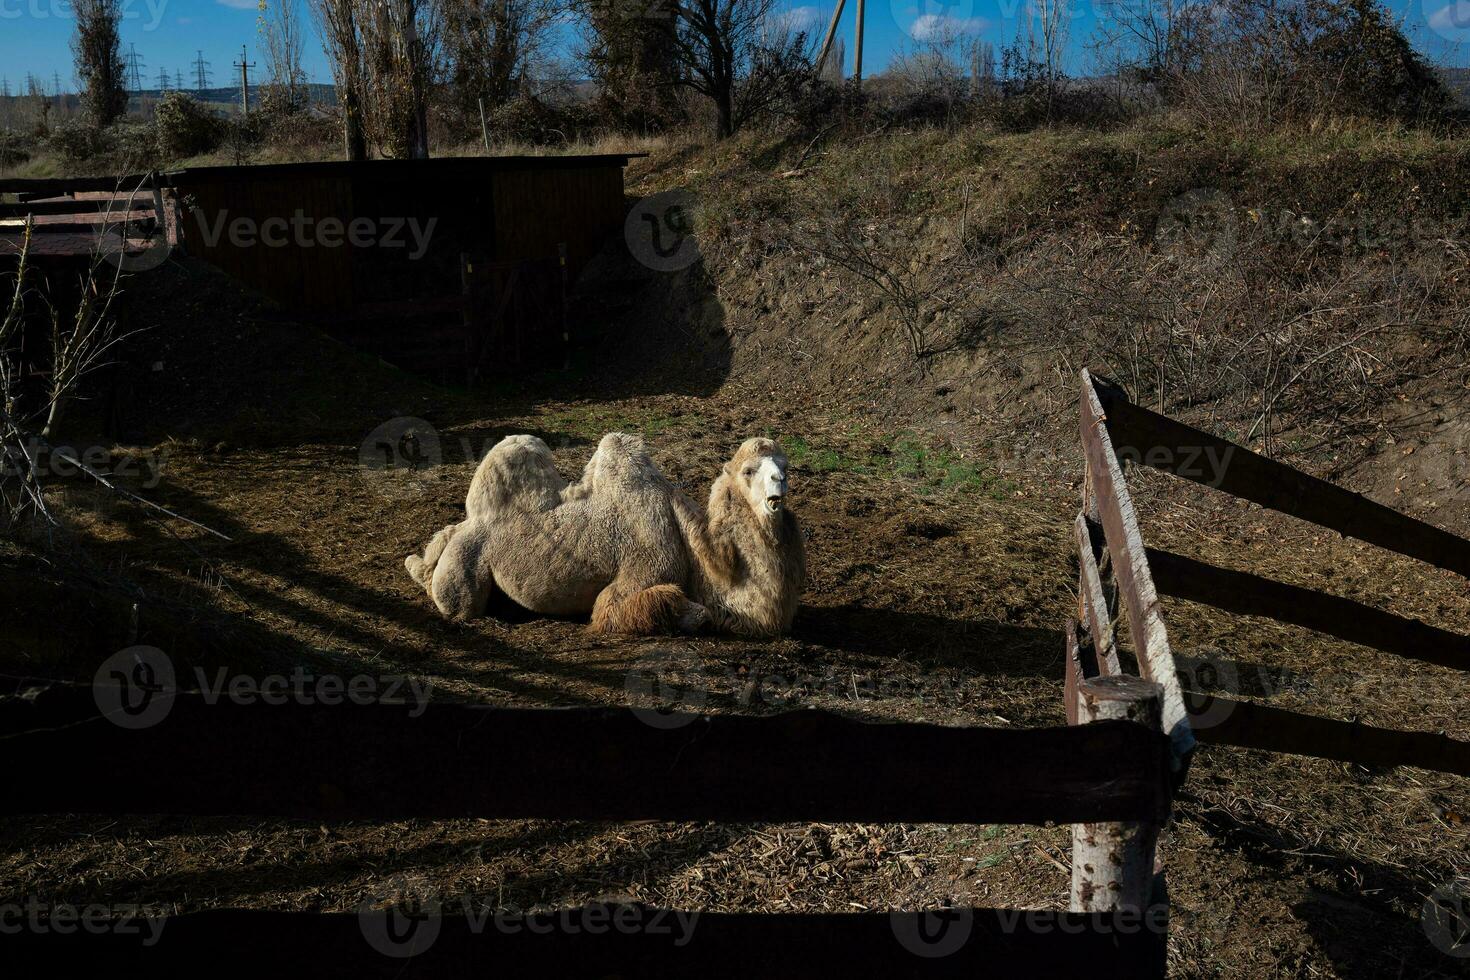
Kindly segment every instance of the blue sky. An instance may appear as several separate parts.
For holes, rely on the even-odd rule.
[[[212,66],[214,85],[220,86],[239,76],[230,66],[240,58],[242,43],[248,47],[250,60],[260,62],[257,34],[258,0],[124,0],[123,52],[135,45],[151,87],[156,87],[159,68],[183,72],[187,88],[193,85],[192,65],[199,51]],[[1027,0],[868,0],[865,46],[865,74],[882,69],[895,55],[944,25],[960,28],[1000,47],[1015,38]],[[69,43],[72,25],[68,0],[0,0],[0,75],[8,79],[12,93],[19,91],[28,72],[44,79],[51,92],[53,73],[59,73],[64,89],[74,91]],[[1470,65],[1470,0],[1390,0],[1390,7],[1403,19],[1413,39],[1432,57],[1453,65]],[[1103,0],[1075,0],[1068,69],[1077,74],[1089,69],[1082,43],[1095,27]],[[781,0],[786,19],[819,35],[824,30],[833,8],[833,0],[811,3]],[[329,72],[315,32],[307,33],[307,69],[316,81],[329,81]],[[851,69],[853,20],[856,0],[849,0],[840,31],[847,41],[847,68]]]

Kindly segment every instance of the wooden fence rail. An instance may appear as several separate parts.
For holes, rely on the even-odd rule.
[[[1084,402],[1094,399],[1104,415],[1115,450],[1135,462],[1162,470],[1439,567],[1470,577],[1470,544],[1465,539],[1405,515],[1365,497],[1130,402],[1119,388],[1097,378],[1084,385]],[[1202,465],[1211,458],[1221,465]]]
[[[69,812],[268,815],[293,818],[524,817],[609,820],[641,819],[747,821],[828,820],[907,822],[1027,823],[1162,819],[1168,810],[1167,749],[1163,736],[1126,722],[1026,730],[860,722],[813,710],[761,717],[727,715],[662,717],[656,728],[631,710],[612,708],[518,709],[435,704],[419,705],[208,704],[200,694],[174,694],[163,720],[135,731],[119,727],[98,711],[91,689],[52,688],[33,700],[0,701],[0,734],[10,786],[26,788],[0,797],[0,814]]]
[[[634,977],[638,978],[743,977],[943,978],[1008,977],[1123,980],[1162,975],[1166,941],[1158,920],[1141,924],[1137,917],[983,909],[949,909],[940,921],[924,913],[773,914],[675,913],[638,906],[594,906],[583,909],[476,921],[446,908],[436,921],[396,922],[396,938],[418,949],[412,957],[385,956],[365,936],[387,932],[382,913],[309,913],[231,910],[207,911],[167,917],[154,945],[144,945],[150,934],[144,923],[133,921],[134,933],[97,926],[95,932],[73,928],[66,933],[22,931],[4,938],[6,968],[16,977],[81,976],[100,968],[119,976],[193,977],[225,966],[267,975],[370,978],[517,977]],[[637,923],[639,928],[615,928],[618,921]]]
[[[1406,658],[1458,669],[1470,669],[1470,638],[1413,619],[1397,616],[1355,601],[1239,571],[1220,568],[1192,558],[1150,548],[1146,552],[1160,593],[1240,614],[1260,616],[1300,626]]]
[[[1170,595],[1237,613],[1271,617],[1411,659],[1458,669],[1470,669],[1470,637],[1337,597],[1143,546],[1119,458],[1167,471],[1448,570],[1470,575],[1470,541],[1129,402],[1118,387],[1082,372],[1082,440],[1088,468],[1082,509],[1075,524],[1079,555],[1079,620],[1085,632],[1067,638],[1069,719],[1077,716],[1074,701],[1084,680],[1114,673],[1103,652],[1111,647],[1113,632],[1108,596],[1109,576],[1116,577],[1142,675],[1156,681],[1175,670],[1158,595]],[[1407,765],[1470,776],[1470,744],[1435,733],[1388,730],[1219,697],[1192,694],[1182,699],[1179,720],[1169,729],[1169,687],[1164,687],[1165,723],[1176,748],[1199,741],[1313,756],[1374,766]],[[1196,730],[1189,718],[1205,719]]]

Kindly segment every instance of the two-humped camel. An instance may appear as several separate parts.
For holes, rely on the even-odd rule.
[[[482,459],[468,490],[465,521],[437,531],[421,555],[409,555],[404,564],[446,617],[463,620],[482,614],[495,588],[527,610],[550,615],[590,615],[594,631],[639,634],[711,628],[747,636],[774,636],[790,628],[806,576],[804,546],[796,520],[786,505],[786,458],[774,440],[755,437],[744,442],[713,483],[707,507],[702,510],[656,469],[639,437],[613,433],[604,436],[577,483],[569,483],[555,468],[549,448],[535,436],[515,435],[503,439]]]

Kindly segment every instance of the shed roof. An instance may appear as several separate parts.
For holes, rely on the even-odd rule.
[[[165,176],[172,182],[188,182],[251,179],[275,179],[283,177],[376,177],[437,179],[452,176],[471,176],[495,171],[561,169],[607,166],[625,167],[631,159],[645,157],[646,153],[619,154],[543,155],[444,157],[416,160],[335,161],[233,166],[193,167],[168,172]]]

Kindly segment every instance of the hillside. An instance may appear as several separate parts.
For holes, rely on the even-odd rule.
[[[743,137],[715,150],[674,144],[631,166],[628,182],[638,194],[684,187],[696,195],[701,262],[684,275],[717,302],[685,308],[694,329],[668,335],[643,329],[619,340],[633,366],[659,362],[670,345],[717,330],[729,339],[716,353],[733,379],[836,410],[858,406],[882,425],[917,425],[954,447],[1010,467],[1054,460],[1073,440],[1073,380],[1083,364],[1116,378],[1141,400],[1301,466],[1339,479],[1464,532],[1470,528],[1461,370],[1470,301],[1470,141],[1370,125],[1327,127],[1248,138],[1152,124],[1107,131],[1060,129],[1012,135],[979,128],[790,138]]]

